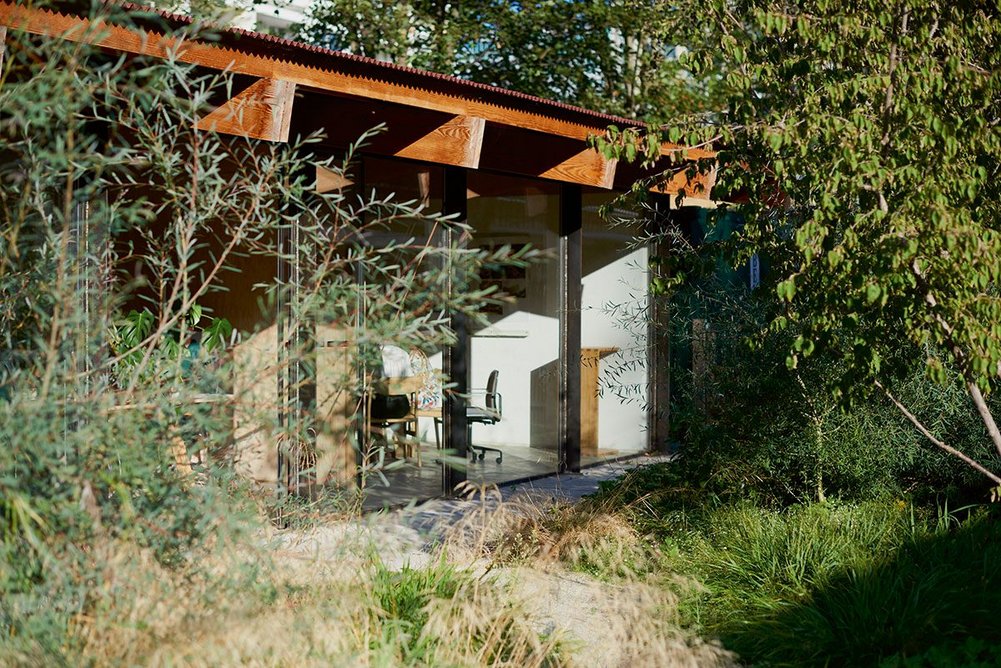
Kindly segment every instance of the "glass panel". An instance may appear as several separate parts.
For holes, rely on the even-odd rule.
[[[492,372],[496,371],[500,418],[496,422],[472,409],[471,445],[477,459],[471,461],[468,479],[474,482],[498,483],[557,471],[559,458],[558,421],[560,402],[560,281],[558,255],[559,241],[559,190],[554,184],[476,172],[468,175],[468,220],[473,229],[472,247],[529,246],[550,253],[545,261],[525,267],[482,272],[481,283],[496,286],[511,296],[511,303],[485,308],[490,325],[471,333],[470,387],[481,389],[470,398],[473,405],[489,409],[490,394],[485,394]]]
[[[583,465],[602,460],[641,452],[647,448],[647,388],[648,253],[646,247],[635,247],[632,241],[640,235],[640,226],[627,211],[616,210],[611,217],[616,223],[605,222],[599,214],[600,207],[615,198],[615,194],[606,192],[585,192],[583,197],[582,300],[581,326],[582,366],[581,452]]]
[[[363,308],[365,323],[358,344],[368,347],[370,366],[364,370],[370,382],[369,429],[363,431],[363,450],[374,469],[365,475],[364,508],[371,509],[441,496],[441,464],[436,455],[435,406],[440,399],[423,392],[426,372],[432,377],[442,367],[441,351],[419,349],[413,340],[396,339],[376,332],[395,332],[407,329],[407,314],[424,310],[427,304],[417,303],[427,297],[410,292],[407,281],[395,280],[417,261],[418,254],[424,246],[441,242],[440,227],[422,219],[394,219],[391,223],[369,227],[366,232],[366,242],[376,248],[393,248],[379,256],[384,272],[371,268],[358,278],[376,289],[365,292],[369,298]],[[383,199],[391,196],[394,202],[421,205],[426,213],[438,213],[442,207],[443,172],[441,167],[392,160],[365,158],[362,171],[365,197]],[[420,408],[420,417],[412,421]],[[405,399],[406,407],[402,407],[401,397]]]

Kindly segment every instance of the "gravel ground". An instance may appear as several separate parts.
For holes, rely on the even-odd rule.
[[[585,574],[548,569],[503,567],[490,569],[492,577],[509,588],[513,597],[519,598],[541,633],[561,633],[578,666],[598,667],[638,666],[735,666],[732,655],[716,645],[657,631],[652,627],[642,633],[649,640],[638,641],[635,634],[650,621],[641,586],[622,586],[599,581]],[[291,558],[337,562],[342,566],[366,562],[375,552],[390,569],[428,566],[445,536],[450,536],[448,548],[462,550],[462,539],[455,545],[456,525],[476,525],[476,512],[486,517],[502,503],[527,498],[537,502],[575,502],[597,490],[600,482],[610,480],[637,466],[668,461],[669,457],[643,456],[632,459],[606,463],[575,474],[555,475],[474,494],[471,499],[439,499],[411,507],[367,516],[358,520],[321,526],[305,531],[280,532],[274,536],[279,550]],[[488,563],[472,555],[463,562],[475,572],[486,572]]]

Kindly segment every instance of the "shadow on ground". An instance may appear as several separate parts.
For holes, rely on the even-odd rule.
[[[910,539],[889,558],[864,569],[850,567],[825,580],[806,601],[774,603],[770,609],[750,609],[718,628],[725,646],[756,665],[822,666],[1001,666],[1001,525],[996,512],[969,520],[961,526]]]

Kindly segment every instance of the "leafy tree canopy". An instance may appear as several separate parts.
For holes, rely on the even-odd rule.
[[[691,145],[714,141],[723,167],[715,193],[748,200],[741,257],[757,251],[768,259],[781,309],[770,326],[795,331],[788,360],[790,367],[821,350],[842,360],[832,391],[852,401],[877,391],[895,401],[893,386],[903,369],[922,358],[935,382],[962,381],[996,448],[979,456],[1001,457],[1001,438],[984,396],[996,390],[1001,370],[1001,221],[998,202],[1001,159],[1001,25],[998,3],[888,0],[854,2],[850,12],[832,0],[700,0],[681,3],[676,13],[661,20],[692,48],[685,61],[698,76],[716,76],[723,111],[689,116],[680,139]],[[947,449],[902,403],[899,407],[924,434]],[[1000,478],[966,454],[955,452],[1001,485]]]
[[[343,51],[440,72],[598,110],[633,117],[668,117],[705,107],[703,86],[680,68],[670,26],[661,20],[667,10],[657,0],[476,0],[468,3],[445,0],[320,0],[312,6],[308,22],[300,28],[300,37],[310,42]]]

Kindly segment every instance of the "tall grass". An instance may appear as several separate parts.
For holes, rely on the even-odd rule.
[[[1001,658],[1001,602],[995,594],[1001,582],[1001,524],[997,507],[972,505],[958,510],[916,506],[907,500],[888,498],[852,504],[825,503],[763,509],[748,501],[724,500],[678,478],[668,465],[637,470],[602,491],[598,499],[620,498],[633,526],[661,540],[660,573],[670,587],[678,574],[697,580],[703,586],[680,590],[680,624],[704,637],[717,637],[743,661],[756,665],[795,666],[999,665]]]
[[[452,526],[445,543],[450,552],[475,559],[500,580],[513,584],[512,594],[522,598],[527,609],[550,628],[564,630],[566,644],[578,666],[600,665],[641,667],[680,666],[735,666],[734,654],[679,627],[678,605],[679,593],[694,585],[687,577],[663,577],[656,573],[659,555],[656,545],[633,525],[622,498],[617,495],[586,499],[576,504],[523,494],[507,501],[487,490],[476,490],[477,495],[488,499],[477,512],[471,513]]]
[[[909,509],[868,504],[844,508],[794,508],[782,513],[742,509],[723,515],[711,534],[694,540],[690,554],[713,592],[697,605],[705,629],[719,634],[727,645],[743,656],[775,665],[872,665],[882,660],[906,658],[941,644],[959,643],[970,637],[1001,643],[1001,604],[993,594],[1001,582],[1001,526],[985,514],[968,519],[958,527],[941,526],[914,517]]]

